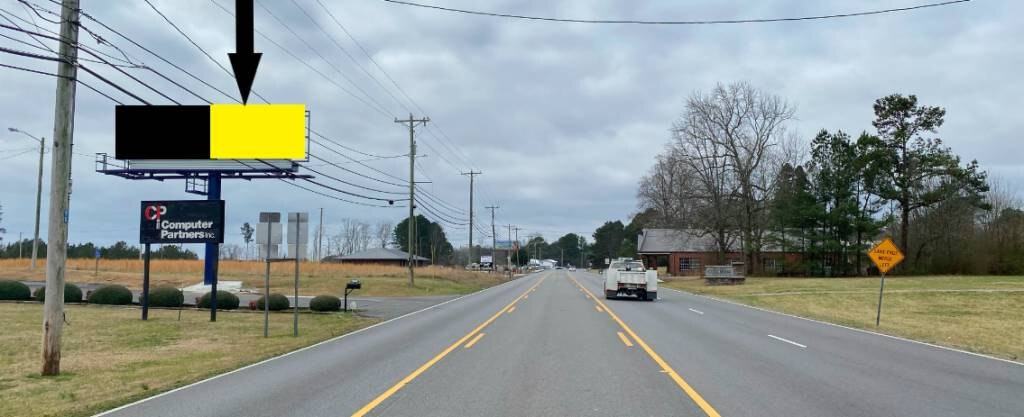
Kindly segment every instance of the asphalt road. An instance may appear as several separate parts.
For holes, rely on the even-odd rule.
[[[480,416],[1017,416],[1024,415],[1024,369],[1021,365],[786,316],[663,289],[657,302],[593,299],[601,293],[600,276],[556,270],[531,275],[478,293],[463,297],[309,348],[103,414],[111,416]]]

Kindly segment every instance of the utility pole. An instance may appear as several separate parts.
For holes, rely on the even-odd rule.
[[[415,220],[414,216],[415,202],[415,184],[414,168],[416,151],[415,134],[415,128],[420,125],[424,125],[430,121],[429,116],[417,120],[410,112],[409,119],[401,120],[396,118],[393,122],[408,125],[409,131],[409,144],[410,148],[409,157],[409,199],[408,203],[409,207],[408,230],[408,248],[409,252],[408,261],[409,285],[410,287],[414,286],[414,266],[415,262],[414,247],[414,235],[415,231],[414,226]]]
[[[495,256],[496,258],[496,232],[494,220],[495,216],[495,210],[501,207],[496,206],[487,206],[485,208],[490,210],[492,219],[491,223],[492,225],[492,253],[491,257],[492,261],[492,268],[493,270],[496,261]]]
[[[511,243],[512,235],[512,231],[513,225],[509,223],[508,228],[508,239],[510,240],[509,244],[509,248],[506,257],[506,261],[507,267],[509,271],[510,277],[512,276],[511,269],[511,257],[512,241]]]
[[[476,172],[470,170],[470,172],[465,172],[461,175],[468,175],[470,179],[469,209],[469,260],[468,264],[473,264],[473,247],[474,217],[474,199],[473,195],[474,191],[474,179],[475,175],[479,175],[483,173],[478,171]]]
[[[71,164],[78,55],[79,9],[79,0],[62,0],[59,58],[55,108],[50,196],[48,228],[47,262],[43,328],[42,376],[56,375],[60,374],[61,342],[64,319],[64,293],[66,264]]]
[[[316,248],[317,260],[318,264],[322,258],[322,246],[323,224],[323,208],[320,208],[320,215],[318,231],[317,236],[317,250]]]
[[[520,242],[518,238],[518,231],[522,230],[524,230],[518,227],[516,227],[513,229],[515,232],[515,250],[516,264],[517,268],[521,266],[519,255],[519,246]]]
[[[584,267],[586,241],[585,239],[581,234],[579,238],[580,248],[580,263],[577,267]]]
[[[13,127],[7,129],[12,132],[21,133],[37,141],[40,145],[37,181],[36,208],[35,215],[35,227],[31,263],[30,270],[35,270],[38,250],[40,222],[41,210],[41,197],[43,174],[43,168],[45,149],[45,138],[38,138],[28,133]]]
[[[18,241],[19,249],[19,257],[18,255],[19,262],[22,258],[22,252],[23,248],[22,239],[22,232],[19,232],[19,237]]]

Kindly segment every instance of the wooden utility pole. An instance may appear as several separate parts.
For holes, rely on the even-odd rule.
[[[409,194],[408,241],[408,261],[409,287],[414,286],[414,271],[415,257],[414,253],[415,231],[414,225],[415,221],[414,215],[415,203],[415,178],[414,173],[416,149],[415,136],[415,127],[419,125],[424,125],[430,121],[429,116],[417,120],[411,113],[408,119],[402,120],[396,118],[393,122],[408,125],[409,131],[409,144],[410,148],[409,155]]]
[[[79,25],[79,0],[62,0],[59,55],[54,124],[50,197],[48,227],[46,284],[45,291],[42,350],[42,376],[60,374],[61,341],[64,319],[64,296],[69,208],[70,183],[77,70],[77,52]]]
[[[520,242],[518,238],[518,231],[523,230],[522,228],[516,227],[513,229],[515,232],[515,252],[516,264],[517,270],[521,265],[521,264],[519,256],[519,246]]]
[[[474,191],[474,179],[475,175],[479,175],[483,173],[478,171],[476,172],[470,170],[470,172],[465,172],[461,175],[468,175],[470,179],[469,209],[469,258],[468,263],[473,264],[473,243],[474,221],[474,199],[473,195]]]
[[[507,252],[506,259],[507,268],[511,277],[512,276],[511,267],[511,255],[512,241],[511,243],[512,235],[512,231],[513,225],[509,223],[508,227],[508,240],[510,240],[509,244],[509,248]]]
[[[491,256],[492,262],[492,269],[497,269],[495,268],[496,262],[496,232],[494,220],[495,220],[495,210],[501,207],[497,206],[488,206],[484,208],[491,210],[492,238],[492,252]]]

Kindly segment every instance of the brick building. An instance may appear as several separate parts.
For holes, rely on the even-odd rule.
[[[695,230],[659,229],[644,229],[638,236],[638,257],[648,266],[663,264],[667,261],[667,273],[672,276],[680,276],[701,275],[704,265],[718,265],[745,261],[738,239],[731,244],[724,261],[720,261],[718,250],[713,237],[701,234]],[[755,270],[757,273],[772,274],[783,272],[783,265],[794,265],[800,262],[800,253],[782,252],[780,248],[770,245],[761,251],[760,264]]]

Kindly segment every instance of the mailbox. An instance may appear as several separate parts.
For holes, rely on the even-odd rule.
[[[352,279],[348,282],[345,289],[344,294],[344,311],[348,312],[348,304],[347,299],[349,294],[353,291],[361,288],[361,281]]]

